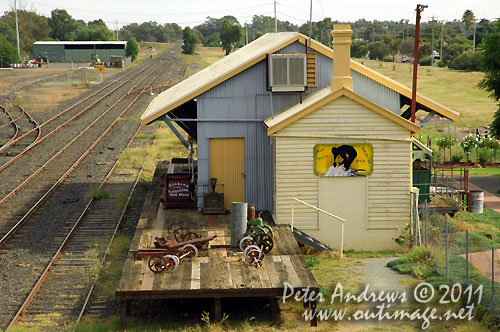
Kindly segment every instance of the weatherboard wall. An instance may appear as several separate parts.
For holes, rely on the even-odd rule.
[[[304,205],[293,201],[294,197],[346,219],[344,244],[346,249],[367,250],[389,249],[395,246],[392,238],[398,236],[400,231],[410,220],[411,146],[409,130],[404,128],[362,105],[346,97],[340,97],[275,133],[276,145],[276,220],[278,224],[289,224],[292,219],[292,205],[294,209],[294,222],[295,226],[321,241],[338,248],[340,244],[340,223]],[[373,147],[373,172],[369,176],[333,178],[317,176],[314,172],[314,160],[313,149],[316,144],[353,144],[355,143],[370,143]]]

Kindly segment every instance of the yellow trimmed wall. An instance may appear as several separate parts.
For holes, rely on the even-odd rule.
[[[344,249],[367,250],[384,250],[398,247],[391,238],[398,236],[410,219],[411,157],[410,131],[403,127],[349,98],[342,96],[275,133],[276,182],[275,203],[277,222],[281,224],[291,224],[292,197],[295,197],[346,219],[344,242]],[[373,174],[365,177],[341,177],[329,178],[319,177],[314,174],[314,162],[313,149],[315,144],[348,144],[368,143],[373,145]],[[336,248],[340,248],[340,223],[299,203],[294,202],[294,225],[312,236]]]

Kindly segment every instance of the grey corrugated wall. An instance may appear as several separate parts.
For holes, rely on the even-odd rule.
[[[274,162],[272,142],[262,121],[272,115],[270,103],[270,92],[266,90],[267,79],[266,69],[267,61],[264,60],[200,95],[197,99],[197,119],[259,119],[259,122],[199,122],[197,131],[198,137],[198,183],[200,189],[209,184],[209,138],[238,137],[245,137],[245,200],[250,204],[254,204],[257,210],[273,210]],[[357,73],[353,73],[353,87],[355,92],[399,114],[399,95],[366,77]],[[305,95],[312,93],[330,84],[333,68],[331,59],[317,52],[317,88],[309,88]],[[275,114],[300,101],[300,93],[273,93],[272,98],[273,110]],[[292,52],[304,52],[305,48],[303,44],[295,42],[275,53]],[[198,208],[203,206],[203,191],[198,190]]]

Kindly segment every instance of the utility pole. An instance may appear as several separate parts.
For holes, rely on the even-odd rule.
[[[249,44],[248,43],[248,25],[249,24],[245,23],[245,45]]]
[[[473,39],[473,52],[475,52],[476,36],[476,20],[474,17],[474,24]]]
[[[434,16],[432,16],[432,31],[431,48],[431,66],[433,66],[434,62],[434,55],[433,57],[434,49]]]
[[[116,40],[119,40],[119,35],[118,26],[118,22],[119,21],[115,20],[115,24],[116,36]]]
[[[415,32],[414,55],[413,78],[412,96],[411,105],[411,122],[415,123],[416,103],[417,81],[418,59],[418,52],[420,37],[420,26],[421,12],[429,6],[425,5],[417,4],[416,11],[416,23]]]
[[[276,0],[274,0],[274,12],[275,28],[275,33],[277,33],[277,18],[276,9],[277,5]]]
[[[445,21],[444,20],[441,27],[440,42],[440,59],[442,62],[443,56],[443,34]]]
[[[15,17],[16,25],[17,43],[17,47],[19,59],[21,60],[20,48],[19,27],[18,21],[17,8],[17,4],[16,0],[14,0]]]
[[[312,0],[310,2],[310,25],[309,42],[309,46],[311,46],[312,30]]]

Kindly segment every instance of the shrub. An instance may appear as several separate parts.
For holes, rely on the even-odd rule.
[[[443,61],[441,60],[437,62],[438,67],[442,68],[446,67],[446,63]]]
[[[453,155],[451,159],[453,163],[458,163],[463,159],[464,155],[465,154],[459,153],[457,153]]]
[[[389,55],[385,55],[382,60],[384,62],[393,62],[393,56]]]
[[[487,151],[481,150],[479,153],[478,161],[479,163],[482,167],[486,167],[488,163],[489,157],[489,155]]]
[[[432,62],[431,56],[425,56],[419,59],[419,65],[424,66],[430,66]]]
[[[481,53],[477,52],[468,51],[463,53],[451,60],[448,66],[449,68],[457,70],[475,71],[479,71],[479,66],[481,55]]]
[[[110,194],[106,190],[98,188],[91,190],[90,196],[95,200],[106,199],[110,197]]]

